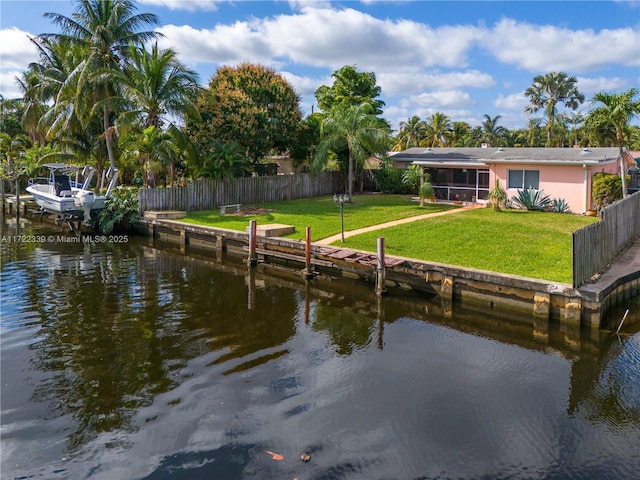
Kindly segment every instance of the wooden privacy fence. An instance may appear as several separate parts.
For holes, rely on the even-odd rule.
[[[338,192],[340,188],[338,172],[322,172],[315,175],[306,173],[289,175],[246,177],[236,178],[231,181],[224,180],[200,179],[181,187],[140,189],[138,195],[140,216],[148,210],[171,210],[192,211],[214,209],[222,205],[239,204],[251,205],[261,203],[326,195]]]
[[[577,288],[587,282],[595,274],[602,271],[613,259],[620,252],[636,238],[640,235],[640,192],[636,192],[625,199],[606,207],[603,211],[601,221],[592,225],[583,228],[573,233],[573,287]]]

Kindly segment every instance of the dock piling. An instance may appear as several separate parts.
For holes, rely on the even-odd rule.
[[[376,295],[382,295],[387,293],[385,286],[385,264],[384,241],[384,237],[377,237],[377,257],[376,280]]]
[[[250,220],[249,237],[249,257],[247,263],[250,267],[254,267],[257,265],[256,242],[257,223],[256,220]]]

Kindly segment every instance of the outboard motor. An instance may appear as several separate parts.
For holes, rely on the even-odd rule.
[[[76,195],[74,199],[75,205],[83,209],[84,217],[83,223],[90,226],[91,218],[90,212],[95,202],[95,196],[94,192],[86,190],[80,190]]]

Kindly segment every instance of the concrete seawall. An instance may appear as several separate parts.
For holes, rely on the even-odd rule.
[[[607,312],[622,302],[640,294],[640,268],[624,274],[613,271],[608,275],[606,284],[594,284],[574,290],[571,285],[407,258],[386,256],[385,288],[417,291],[440,296],[445,314],[454,300],[503,311],[532,315],[537,323],[559,320],[570,325],[581,325],[602,329]],[[168,219],[144,219],[138,229],[152,238],[179,244],[183,251],[190,247],[215,249],[248,257],[249,235],[244,232],[195,225]],[[376,285],[376,253],[311,243],[310,262],[314,275],[354,278]],[[303,271],[306,266],[306,243],[277,237],[258,236],[256,252],[259,263]],[[635,251],[629,254],[637,256]]]

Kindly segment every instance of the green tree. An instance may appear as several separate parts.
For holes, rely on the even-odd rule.
[[[639,90],[634,87],[628,91],[621,93],[608,93],[604,92],[596,93],[593,98],[593,102],[599,105],[591,114],[593,124],[598,125],[610,126],[615,129],[617,146],[619,146],[622,189],[623,197],[627,196],[625,179],[626,171],[624,157],[624,132],[631,120],[640,115],[640,99],[638,98]]]
[[[482,123],[482,137],[483,143],[486,143],[491,146],[495,147],[500,146],[504,146],[505,142],[505,137],[508,130],[504,127],[497,124],[501,118],[501,115],[498,115],[493,118],[486,114]]]
[[[441,112],[436,112],[426,120],[426,134],[424,139],[420,145],[433,148],[438,147],[443,147],[447,145],[452,137],[453,131],[453,124],[448,116]]]
[[[453,147],[462,147],[469,146],[467,144],[469,140],[471,131],[471,126],[467,122],[457,121],[452,122],[452,129],[450,141],[450,145]]]
[[[214,140],[224,144],[234,142],[244,147],[245,155],[255,162],[271,153],[285,153],[291,146],[302,123],[302,116],[299,106],[300,97],[294,89],[282,76],[271,69],[262,65],[245,63],[236,67],[220,67],[207,88],[202,90],[198,103],[198,108],[203,120],[197,124],[191,123],[189,127],[190,134],[199,146],[204,148]]]
[[[387,146],[389,142],[389,130],[375,114],[372,105],[366,101],[358,105],[349,107],[345,109],[335,108],[329,113],[322,123],[321,140],[317,148],[313,163],[314,169],[319,169],[325,166],[332,152],[336,152],[343,148],[348,149],[348,189],[349,199],[352,199],[354,179],[354,163],[363,164],[372,155],[378,154],[382,156],[386,155]]]
[[[576,86],[577,81],[576,77],[567,74],[563,72],[553,72],[534,77],[532,86],[525,90],[525,96],[529,98],[530,104],[525,109],[526,114],[533,113],[544,108],[547,120],[547,146],[552,146],[552,134],[554,126],[554,121],[558,112],[557,105],[561,104],[570,109],[575,110],[583,103],[585,99],[584,95],[579,92]]]
[[[335,81],[331,87],[323,85],[316,90],[315,95],[318,105],[324,112],[328,112],[337,107],[343,109],[353,106],[357,106],[364,102],[372,104],[374,115],[381,115],[384,102],[376,99],[380,96],[381,91],[381,87],[376,85],[376,75],[372,72],[358,72],[355,66],[349,66],[347,65],[331,74]]]
[[[136,2],[128,0],[76,0],[74,12],[70,18],[57,13],[45,13],[45,17],[61,28],[62,33],[54,33],[40,34],[41,38],[62,41],[85,48],[88,55],[76,66],[74,73],[78,76],[74,80],[76,87],[74,99],[67,97],[66,101],[75,104],[76,113],[84,124],[90,123],[90,116],[100,115],[103,123],[103,136],[106,146],[111,167],[116,167],[115,145],[116,131],[113,125],[114,113],[121,101],[118,95],[118,85],[107,73],[123,69],[130,51],[130,45],[141,45],[158,37],[160,33],[141,29],[159,24],[157,16],[148,13],[136,14]]]
[[[203,165],[196,176],[212,178],[218,180],[225,179],[230,180],[234,178],[249,175],[253,170],[250,160],[245,156],[243,147],[236,143],[223,144],[216,142],[208,151]]]
[[[144,129],[151,126],[159,128],[172,124],[174,119],[184,122],[187,115],[199,120],[199,116],[196,106],[196,99],[198,88],[198,75],[178,61],[175,51],[168,49],[159,49],[156,42],[149,51],[132,46],[128,50],[128,62],[124,70],[114,71],[114,80],[121,82],[122,90],[128,101],[128,109],[120,116],[127,123],[140,123]]]
[[[400,127],[400,131],[396,137],[396,141],[391,151],[402,151],[414,147],[418,147],[425,137],[427,128],[426,123],[417,116],[410,117],[407,122],[401,121],[399,125]]]
[[[150,125],[143,130],[140,134],[133,133],[123,138],[123,146],[127,148],[127,155],[131,155],[138,158],[144,187],[156,186],[156,181],[155,175],[161,171],[162,167],[172,163],[178,148],[173,136],[168,132],[154,126]]]

